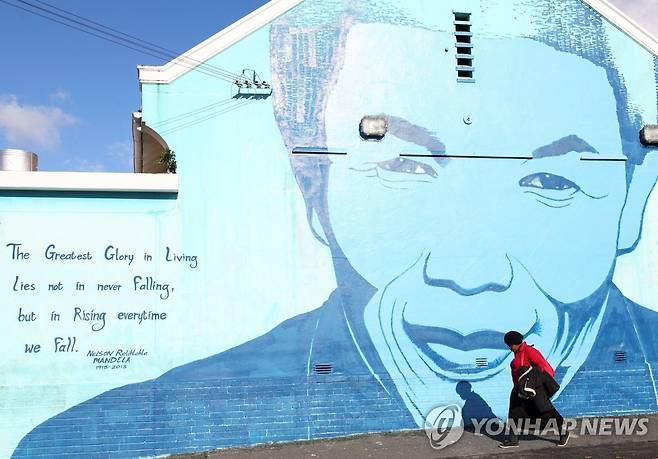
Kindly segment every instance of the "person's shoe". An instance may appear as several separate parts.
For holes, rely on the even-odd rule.
[[[519,442],[518,440],[506,439],[498,445],[499,447],[504,449],[509,448],[514,448],[519,446]]]
[[[558,447],[562,447],[566,446],[570,437],[570,432],[567,431],[564,435],[560,435],[560,437],[559,441],[557,445]]]

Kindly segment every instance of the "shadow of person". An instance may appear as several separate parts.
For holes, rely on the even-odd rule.
[[[492,409],[480,395],[473,391],[472,386],[468,381],[459,381],[455,389],[458,395],[464,400],[464,404],[462,408],[462,414],[464,429],[468,432],[475,433],[475,422],[479,427],[477,434],[481,435],[485,435],[495,440],[499,441],[503,438],[500,434],[496,435],[490,434],[485,427],[487,420],[497,419]]]
[[[497,418],[492,409],[480,395],[473,391],[472,386],[468,381],[459,381],[455,389],[458,395],[465,401],[462,410],[462,418],[465,431],[479,435],[483,435],[497,441],[502,441],[506,436],[506,432],[504,431],[505,421]],[[542,438],[532,434],[520,433],[519,440],[542,440]],[[490,420],[496,420],[493,424],[486,422]],[[476,433],[475,422],[479,427]],[[490,424],[491,430],[485,427]]]
[[[478,422],[496,418],[491,408],[480,395],[473,391],[471,384],[467,381],[459,381],[456,386],[456,393],[465,401],[462,410],[462,414],[464,426],[472,426],[475,420]]]

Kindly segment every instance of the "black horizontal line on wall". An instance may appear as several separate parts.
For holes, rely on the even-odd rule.
[[[298,149],[293,149],[292,152],[293,155],[347,155],[347,152],[334,151],[312,150],[301,149],[297,150]]]
[[[500,160],[498,159],[509,160],[530,160],[535,158],[523,156],[496,156],[474,155],[454,155],[432,154],[400,154],[399,157],[421,157],[444,158],[452,158],[475,159],[493,159]],[[627,158],[579,158],[583,161],[605,161],[626,162]]]
[[[585,161],[606,161],[621,162],[625,162],[628,160],[625,158],[580,158],[580,160]]]
[[[298,155],[347,155],[347,153],[345,152],[294,152],[291,154]]]
[[[493,156],[471,155],[456,155],[434,154],[400,154],[399,157],[426,157],[453,158],[476,159],[507,159],[524,160],[528,160],[533,159],[532,157],[510,156]]]

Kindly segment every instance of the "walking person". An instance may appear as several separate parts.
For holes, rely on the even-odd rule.
[[[514,387],[511,392],[508,419],[509,434],[508,438],[498,445],[502,448],[509,448],[518,447],[519,443],[518,436],[524,423],[534,422],[535,426],[538,421],[541,431],[551,422],[558,430],[560,437],[557,445],[561,447],[566,446],[570,436],[569,432],[564,428],[564,419],[551,403],[550,398],[559,389],[559,385],[554,381],[554,370],[539,351],[532,345],[528,345],[523,339],[523,335],[517,331],[508,331],[504,337],[504,341],[514,354],[514,358],[511,363],[511,370]]]

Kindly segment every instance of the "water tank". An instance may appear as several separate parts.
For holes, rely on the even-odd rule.
[[[37,171],[38,167],[38,156],[34,153],[17,149],[0,149],[0,171]]]

